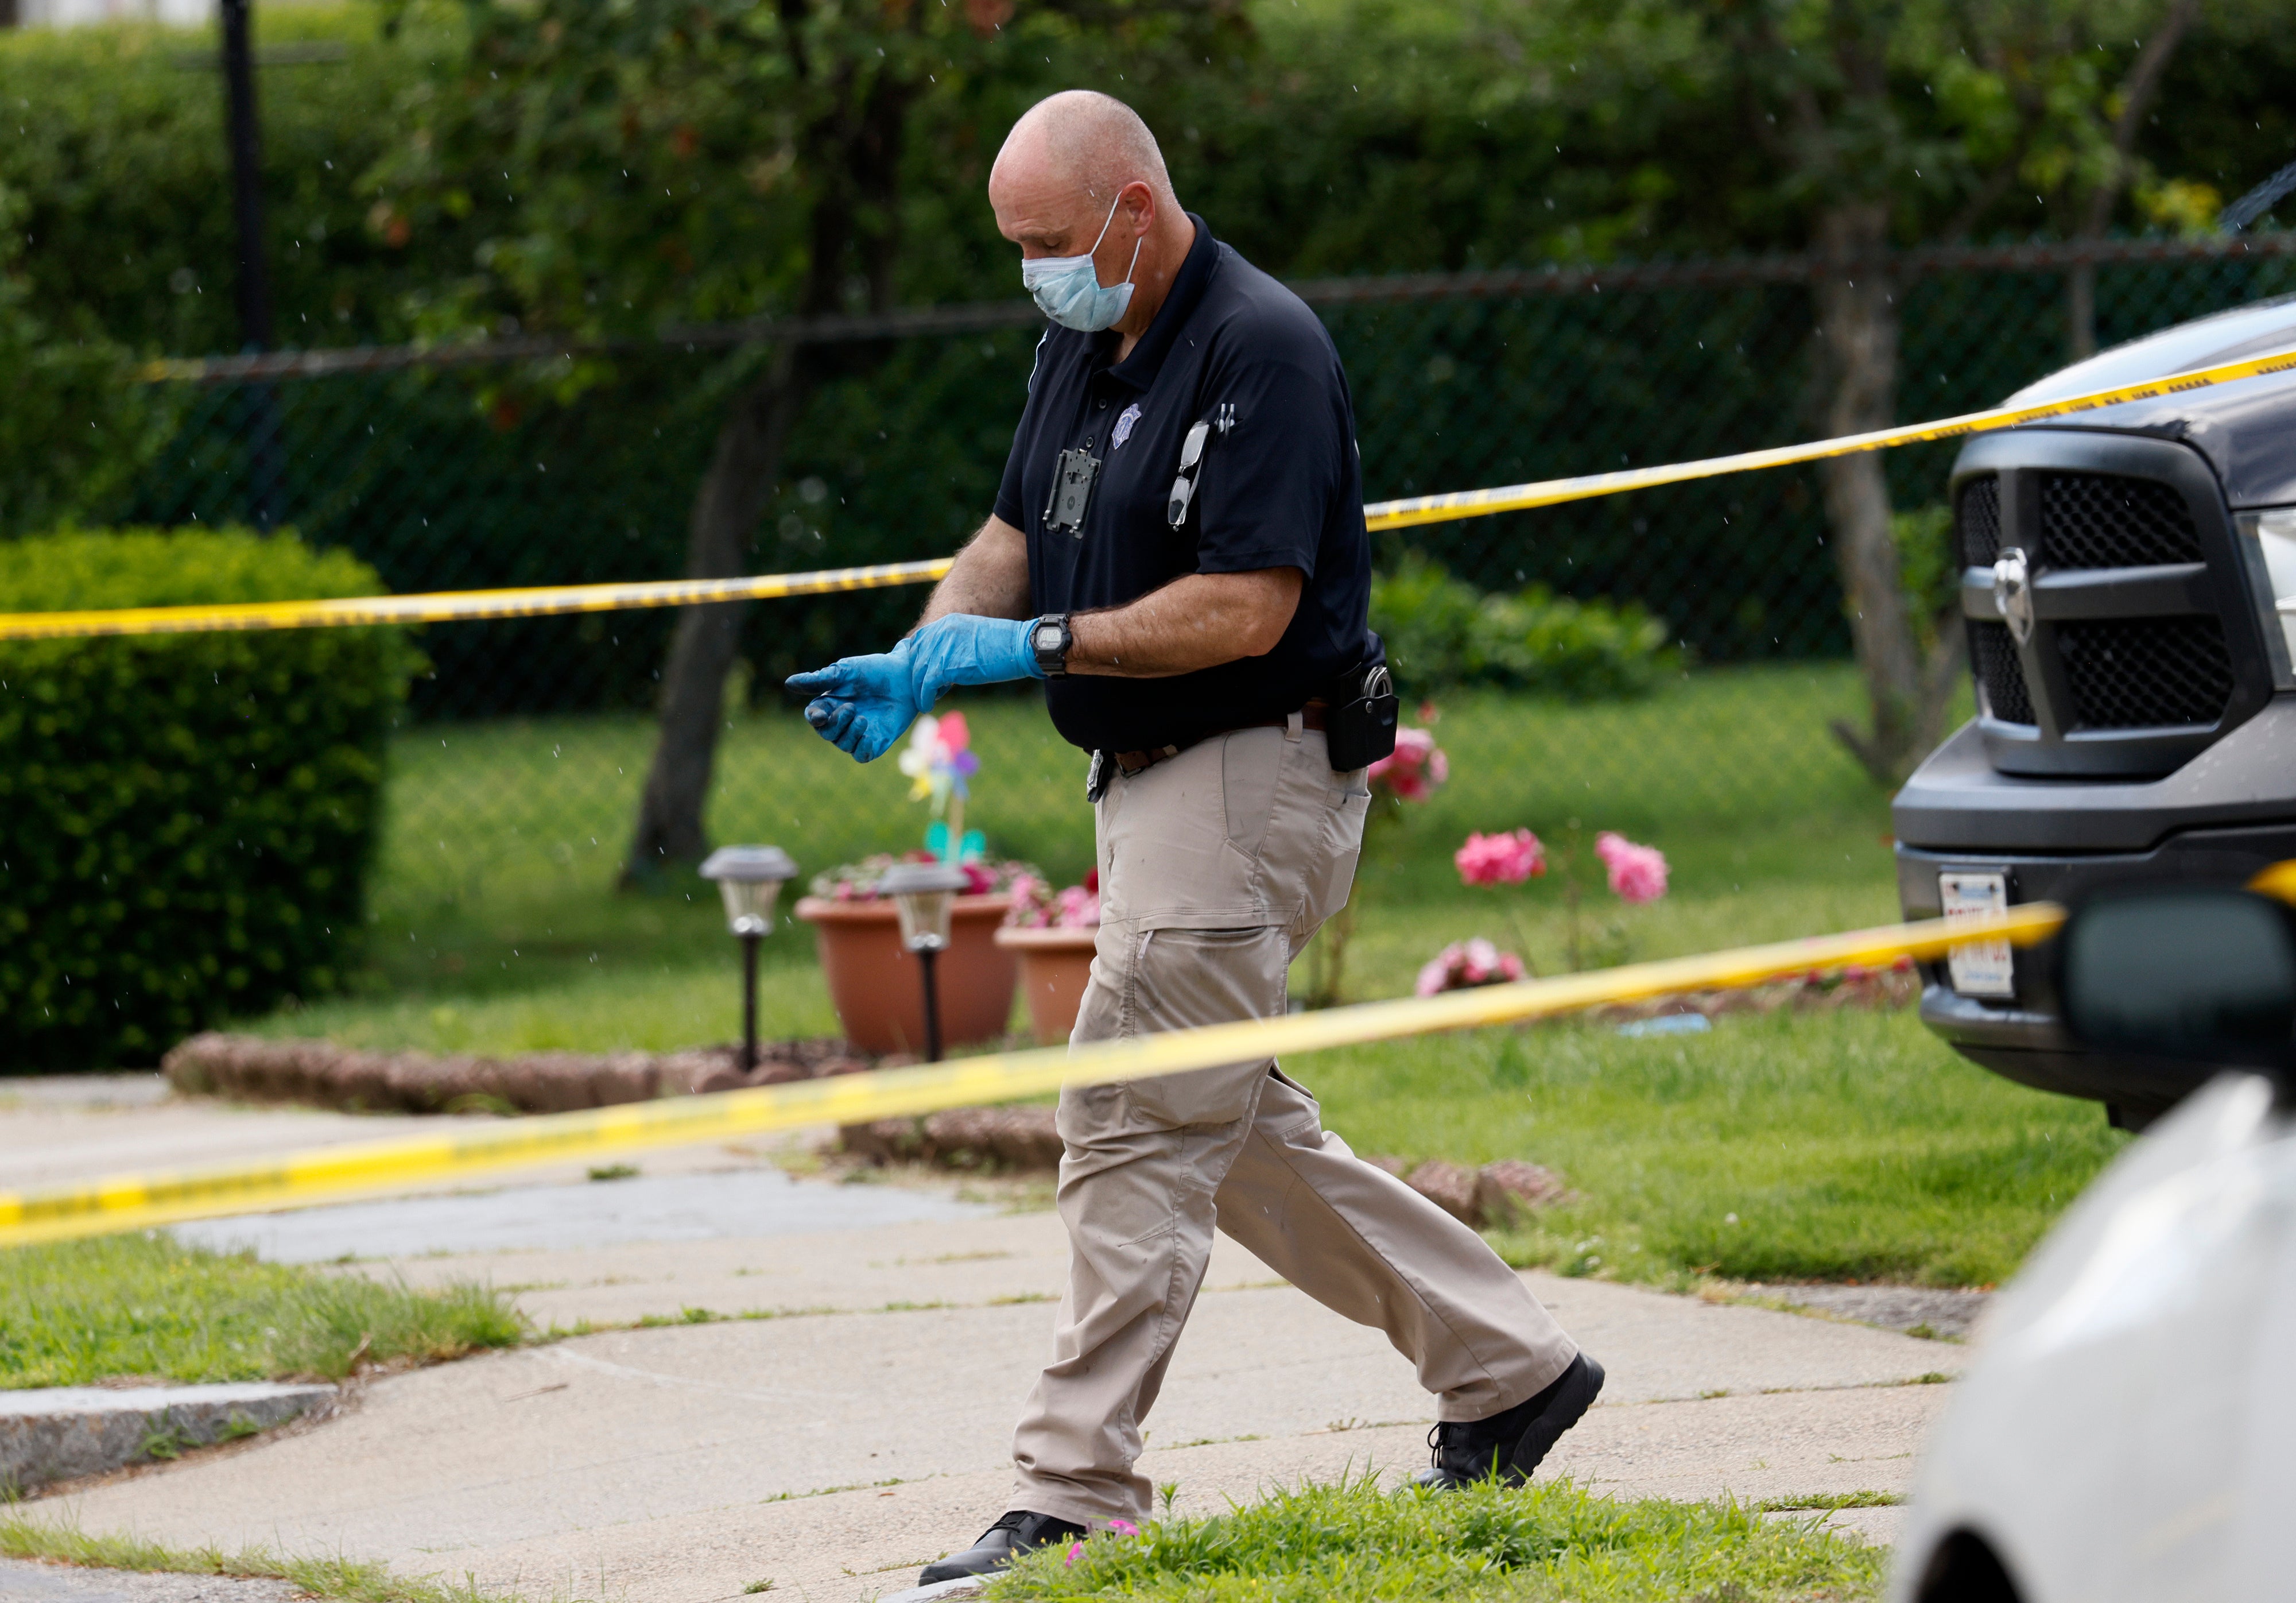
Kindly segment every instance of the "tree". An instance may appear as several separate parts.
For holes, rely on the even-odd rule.
[[[2138,175],[2136,144],[2158,95],[2166,70],[2200,12],[2200,0],[2170,0],[2152,35],[2145,41],[2107,110],[2112,118],[2110,144],[2100,171],[2087,176],[2086,193],[2074,237],[2082,240],[2103,239],[2117,206]],[[2095,264],[2077,264],[2068,275],[2068,349],[2078,359],[2095,351]]]
[[[1814,335],[1820,366],[1818,424],[1827,435],[1863,432],[1896,422],[1900,290],[1887,260],[1891,247],[1964,241],[1978,230],[2030,234],[2073,212],[2080,220],[2062,233],[2100,233],[2136,173],[2131,152],[2146,107],[2194,14],[2192,0],[1738,0],[1703,9],[1716,102],[1732,106],[1748,160],[1701,190],[1735,213],[1738,238],[1756,231],[1809,251],[1831,263],[1813,289]],[[1818,470],[1833,551],[1872,712],[1867,729],[1836,723],[1836,733],[1878,783],[1894,784],[1940,738],[1965,647],[1958,627],[1914,616],[1881,458],[1868,453],[1830,460]],[[2151,35],[2128,62],[2128,41]]]
[[[1013,85],[1037,85],[1049,59],[1094,39],[1143,56],[1188,55],[1234,38],[1242,25],[1228,0],[1047,0],[1019,13],[1010,0],[633,0],[609,7],[586,0],[466,0],[472,46],[463,80],[423,96],[408,145],[377,175],[377,226],[409,232],[454,227],[488,201],[507,209],[507,225],[471,241],[475,272],[439,300],[431,320],[449,331],[513,319],[524,331],[644,334],[674,322],[884,312],[901,299],[906,213],[920,203],[913,169],[941,154],[919,149],[919,127],[954,107],[979,109]],[[688,520],[687,574],[717,578],[742,572],[792,426],[822,384],[873,353],[783,340],[729,358],[729,399]],[[701,819],[745,606],[724,604],[683,611],[661,673],[659,736],[623,870],[624,884],[643,884],[707,851]]]

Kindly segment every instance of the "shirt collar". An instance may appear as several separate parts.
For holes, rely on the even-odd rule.
[[[1218,243],[1206,222],[1194,213],[1186,213],[1195,228],[1194,241],[1154,318],[1128,357],[1106,369],[1109,377],[1143,392],[1151,387],[1180,330],[1200,301],[1217,265]],[[1106,349],[1112,350],[1119,336],[1111,333]]]

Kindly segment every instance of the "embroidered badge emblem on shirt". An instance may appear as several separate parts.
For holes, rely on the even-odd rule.
[[[1122,448],[1130,436],[1142,414],[1140,406],[1136,403],[1128,407],[1116,421],[1111,439],[1111,448]]]

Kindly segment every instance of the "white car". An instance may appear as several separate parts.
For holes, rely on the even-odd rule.
[[[2130,1147],[2068,1213],[1997,1301],[1978,1334],[1979,1357],[1929,1443],[1898,1550],[1892,1603],[2237,1603],[2296,1598],[2296,909],[2267,894],[2185,886],[2106,893],[2077,910],[2055,946],[2068,1022],[2089,1041],[2245,1069],[2219,1075]]]

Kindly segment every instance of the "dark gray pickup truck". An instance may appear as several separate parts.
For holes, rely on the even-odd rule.
[[[1919,767],[1893,802],[1900,902],[1909,918],[2074,895],[2098,881],[2239,878],[2296,855],[2296,670],[2280,597],[2296,598],[2296,375],[2273,375],[2096,410],[1976,438],[1960,453],[1950,483],[1978,714]],[[2194,1065],[2083,1053],[2066,1037],[2043,964],[2004,948],[1970,949],[1924,970],[1923,1021],[1977,1063],[2030,1086],[2102,1100],[2116,1123],[2140,1128],[2207,1077]],[[2179,325],[2077,364],[2019,392],[2013,402],[2063,397],[2296,347],[2296,296]]]

